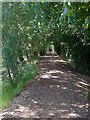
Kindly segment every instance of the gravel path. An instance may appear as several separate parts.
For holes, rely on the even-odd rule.
[[[56,54],[50,55],[46,54],[37,64],[37,66],[39,70],[39,74],[38,75],[26,88],[19,96],[15,97],[9,105],[7,109],[3,110],[4,111],[0,114],[5,118],[29,118],[77,118],[77,120],[79,120],[79,118],[84,118],[83,120],[88,117],[89,112],[88,109],[88,103],[86,98],[85,97],[86,92],[88,91],[88,87],[90,87],[88,80],[89,81],[90,81],[90,77],[85,76],[78,73],[69,65],[63,60],[58,56]]]

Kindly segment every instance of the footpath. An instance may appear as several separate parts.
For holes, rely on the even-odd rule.
[[[90,81],[90,77],[83,75],[82,75],[77,72],[68,64],[57,55],[55,54],[46,54],[37,64],[38,70],[39,72],[35,79],[28,85],[24,91],[22,91],[20,95],[16,97],[11,101],[9,105],[0,115],[4,118],[17,118],[17,119],[18,120],[18,118],[32,118],[34,120],[33,118],[40,118],[43,120],[46,120],[43,118],[51,118],[55,120],[62,120],[58,118],[67,118],[63,120],[67,120],[69,117],[69,120],[73,120],[72,118],[77,118],[75,119],[74,120],[86,120],[89,116],[88,105],[88,101],[85,97],[86,92],[87,92],[90,85],[88,81]]]

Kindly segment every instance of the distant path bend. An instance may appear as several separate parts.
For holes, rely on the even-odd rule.
[[[85,97],[86,92],[88,91],[88,87],[90,87],[88,81],[90,81],[90,77],[85,76],[78,73],[63,60],[57,55],[55,54],[51,54],[53,55],[46,54],[37,64],[37,66],[39,70],[39,74],[30,84],[27,88],[27,89],[22,92],[19,96],[15,97],[11,103],[9,104],[8,108],[4,110],[2,114],[4,118],[13,118],[11,117],[20,118],[18,117],[25,118],[77,118],[79,120],[78,118],[83,118],[87,118],[88,114],[88,103],[86,98]]]

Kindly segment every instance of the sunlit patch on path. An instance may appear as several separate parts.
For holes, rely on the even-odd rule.
[[[90,77],[85,76],[78,73],[63,60],[58,56],[54,54],[52,55],[48,55],[48,54],[44,56],[41,61],[38,62],[37,65],[39,71],[39,75],[33,80],[27,88],[27,89],[22,92],[19,96],[15,97],[11,103],[9,105],[7,109],[3,110],[4,111],[0,114],[5,118],[13,118],[11,117],[20,118],[18,117],[27,118],[77,118],[79,120],[78,118],[86,118],[88,117],[88,102],[86,98],[85,97],[86,92],[88,91],[88,87],[90,87],[89,83],[88,82],[90,79]]]

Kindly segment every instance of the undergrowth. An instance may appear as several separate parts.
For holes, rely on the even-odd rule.
[[[0,111],[1,111],[8,106],[9,102],[16,96],[20,94],[20,93],[23,89],[26,84],[30,81],[34,79],[37,73],[37,70],[35,64],[37,60],[35,58],[33,61],[29,63],[24,65],[23,68],[22,72],[21,70],[18,77],[18,82],[16,86],[14,87],[10,85],[10,82],[8,82],[8,79],[6,79],[3,81],[2,82],[2,92],[0,94],[0,100],[2,100],[0,103],[1,103],[0,106]]]

